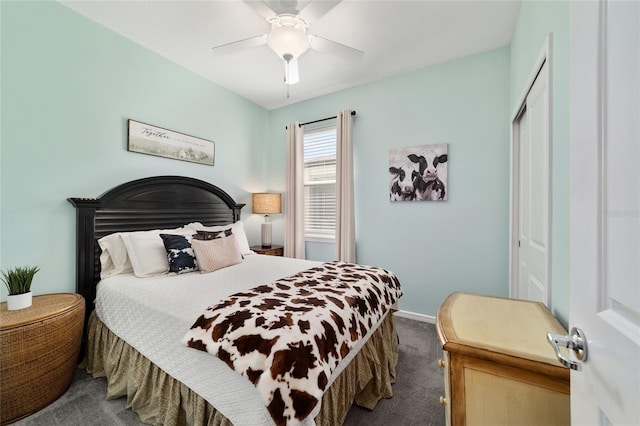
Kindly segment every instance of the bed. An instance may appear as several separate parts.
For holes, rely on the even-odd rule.
[[[397,337],[392,312],[401,291],[395,275],[378,268],[334,262],[324,263],[255,254],[250,252],[240,217],[241,207],[222,189],[201,180],[177,176],[157,176],[124,183],[95,198],[69,198],[77,213],[77,290],[88,303],[83,342],[85,369],[96,377],[107,377],[107,398],[126,397],[128,406],[146,423],[158,425],[181,424],[206,425],[341,424],[353,403],[373,410],[379,399],[391,397],[398,355]],[[194,230],[208,238],[223,232],[227,233],[214,243],[231,242],[240,249],[241,260],[212,272],[160,273],[145,239],[132,240],[154,232],[195,236]],[[116,257],[105,264],[106,242],[120,237],[130,243],[126,248],[136,271],[118,271]],[[311,368],[303,368],[302,358],[291,357],[289,349],[301,349],[314,340]],[[310,305],[332,305],[328,316],[319,315]],[[293,306],[281,307],[287,292],[292,292]],[[247,314],[241,320],[246,329],[228,319],[238,317],[238,313]],[[266,322],[272,325],[259,333],[255,333],[256,327]],[[306,314],[291,323],[291,311]],[[344,293],[347,302],[336,300],[335,293]],[[265,362],[266,369],[257,370],[255,362]],[[280,391],[304,397],[281,397]],[[300,337],[298,331],[316,333]],[[224,330],[226,334],[216,335],[216,330]],[[248,340],[254,347],[246,350]],[[149,274],[137,274],[144,268]],[[283,371],[277,375],[275,365]],[[157,240],[151,240],[156,251]]]

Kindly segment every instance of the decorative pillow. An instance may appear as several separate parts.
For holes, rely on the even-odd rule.
[[[142,231],[121,233],[121,237],[126,247],[128,255],[132,265],[134,274],[138,277],[148,277],[162,274],[167,272],[169,268],[167,253],[160,235],[161,233],[190,236],[196,231],[192,229],[177,228],[177,229]]]
[[[197,270],[197,265],[192,246],[187,236],[183,235],[167,234],[160,234],[165,248],[169,267],[168,271],[171,273],[175,273],[180,274]]]
[[[243,222],[239,221],[232,224],[221,226],[213,226],[209,227],[205,226],[196,226],[197,230],[209,231],[213,232],[218,231],[222,231],[230,227],[238,243],[238,246],[242,255],[254,253],[250,248],[246,235],[244,227]]]
[[[232,235],[232,230],[231,228],[221,231],[207,231],[199,230],[196,234],[192,235],[192,239],[201,240],[209,240],[219,238],[224,238]]]
[[[203,227],[204,225],[200,222],[191,222],[191,223],[184,225],[183,228],[185,229],[189,228],[190,229],[198,229]]]
[[[129,259],[125,245],[119,233],[114,233],[101,238],[97,241],[101,249],[100,261],[101,263],[101,279],[114,275],[133,272],[132,264]]]
[[[243,259],[236,239],[231,237],[227,238],[219,238],[208,240],[192,240],[192,244],[199,268],[202,273],[207,272],[212,272],[222,268],[240,263]]]

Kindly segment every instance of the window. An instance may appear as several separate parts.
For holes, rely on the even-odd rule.
[[[336,205],[336,126],[331,126],[304,132],[304,205],[305,239],[335,239]]]

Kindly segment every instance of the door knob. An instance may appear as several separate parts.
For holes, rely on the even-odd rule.
[[[580,371],[582,370],[582,363],[567,359],[560,351],[560,346],[572,349],[575,353],[578,360],[583,361],[587,361],[588,354],[587,341],[583,331],[573,326],[569,335],[562,335],[551,333],[547,333],[547,339],[554,349],[558,360],[565,366],[573,370]]]

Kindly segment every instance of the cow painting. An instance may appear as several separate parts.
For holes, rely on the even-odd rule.
[[[448,164],[448,150],[447,144],[433,144],[389,149],[389,171],[390,177],[389,196],[391,201],[428,201],[437,200],[442,201],[447,200],[448,194],[447,176]]]

